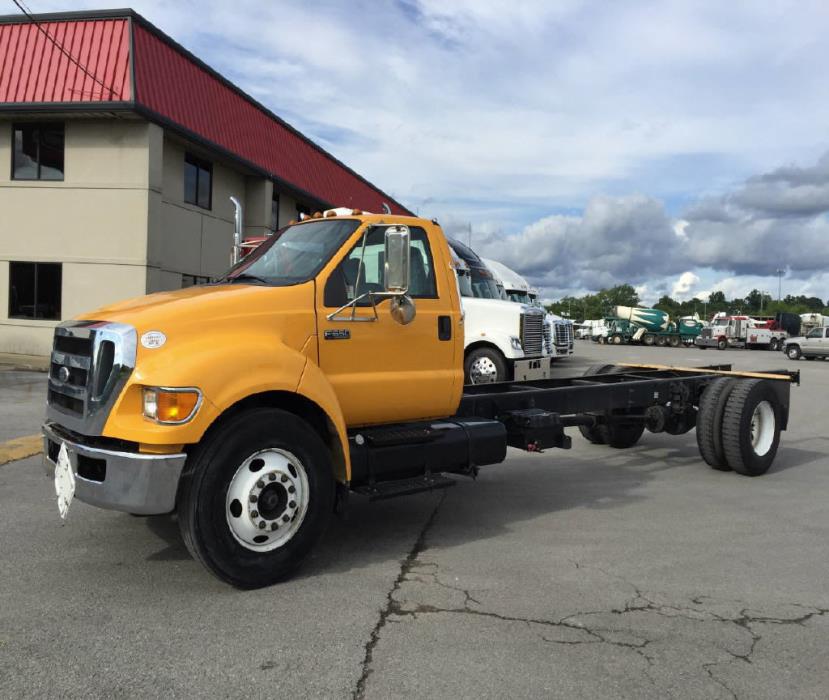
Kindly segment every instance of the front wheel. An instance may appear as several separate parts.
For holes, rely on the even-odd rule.
[[[480,347],[471,351],[466,358],[464,368],[465,384],[483,384],[507,381],[507,364],[500,352],[492,348]]]
[[[219,578],[239,588],[257,588],[273,584],[289,576],[302,562],[324,531],[333,510],[335,487],[328,451],[318,434],[304,421],[289,412],[271,408],[259,408],[239,413],[204,440],[189,457],[179,486],[178,519],[184,541],[191,555]]]
[[[728,345],[727,341],[724,339],[719,339],[717,345],[718,350],[719,350],[723,351],[727,349]]]
[[[802,355],[801,348],[797,345],[788,345],[786,348],[786,354],[790,360],[799,360]]]
[[[779,444],[781,425],[782,409],[776,393],[767,381],[756,379],[738,381],[727,398],[722,425],[722,443],[728,465],[738,473],[748,476],[758,476],[764,474],[770,467],[775,457]]]

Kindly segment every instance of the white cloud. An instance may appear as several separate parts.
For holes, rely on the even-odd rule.
[[[694,296],[693,291],[694,287],[699,283],[700,277],[691,271],[687,271],[682,273],[673,285],[671,295],[674,299],[685,300]]]

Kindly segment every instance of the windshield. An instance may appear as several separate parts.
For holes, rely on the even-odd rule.
[[[286,286],[305,282],[315,276],[360,224],[359,220],[352,219],[332,218],[291,225],[280,230],[227,273],[224,280],[246,282],[252,280],[275,286]]]
[[[533,303],[530,297],[526,292],[516,291],[513,290],[508,292],[509,298],[510,301],[527,304]]]
[[[478,298],[497,299],[502,299],[498,287],[492,274],[487,270],[472,267],[470,271],[472,291],[474,297]]]

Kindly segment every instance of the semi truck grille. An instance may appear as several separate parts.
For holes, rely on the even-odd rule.
[[[531,356],[542,354],[544,317],[543,313],[539,312],[527,312],[521,314],[521,342],[525,355]]]
[[[136,332],[129,325],[88,322],[61,323],[55,330],[48,380],[47,401],[47,416],[69,429],[88,435],[100,431],[113,401],[135,364],[136,346]]]
[[[712,336],[712,330],[709,326],[709,328],[704,328],[702,329],[700,334],[702,338],[711,338]]]
[[[555,346],[567,348],[573,343],[574,338],[573,327],[572,323],[562,322],[557,322],[555,325]]]
[[[551,355],[553,350],[552,329],[552,325],[549,321],[545,320],[543,327],[543,331],[544,349],[546,354]]]

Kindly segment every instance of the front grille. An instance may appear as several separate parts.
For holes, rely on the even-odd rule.
[[[134,365],[136,350],[136,332],[131,326],[82,321],[64,323],[56,328],[50,362],[47,396],[47,414],[51,420],[85,435],[96,435],[103,426],[108,410]]]
[[[551,355],[553,349],[552,330],[552,326],[550,322],[545,320],[543,327],[543,333],[544,349],[546,354]]]
[[[557,322],[555,325],[555,345],[558,347],[569,348],[573,342],[574,338],[573,326],[572,323],[562,322]]]
[[[710,328],[703,328],[700,334],[702,338],[711,338],[712,336],[712,329]]]
[[[542,355],[544,316],[542,312],[528,312],[521,315],[521,343],[524,353],[529,356],[538,355]]]

